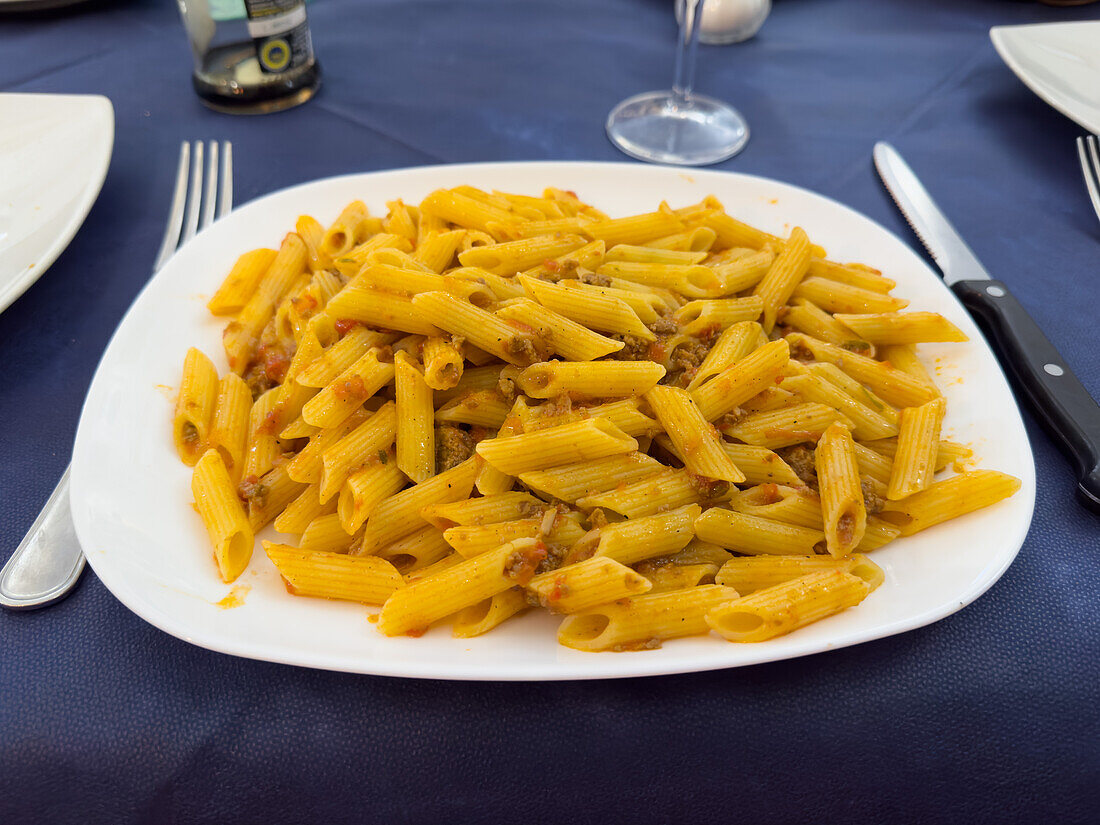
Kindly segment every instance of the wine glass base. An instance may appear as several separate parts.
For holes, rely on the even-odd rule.
[[[611,111],[606,122],[606,131],[611,141],[626,154],[644,161],[682,165],[709,165],[728,159],[743,149],[749,137],[748,125],[741,114],[723,102],[698,95],[679,100],[669,91],[655,91],[641,94],[624,100]]]

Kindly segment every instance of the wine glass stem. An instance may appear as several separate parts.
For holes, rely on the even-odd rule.
[[[677,45],[672,92],[675,100],[678,104],[686,103],[691,96],[693,87],[698,37],[698,19],[703,0],[682,0],[683,8]]]

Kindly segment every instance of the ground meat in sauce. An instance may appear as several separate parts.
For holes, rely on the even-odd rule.
[[[253,475],[241,480],[238,486],[237,492],[239,497],[253,507],[261,509],[265,506],[267,499],[269,488],[256,476]]]
[[[854,529],[855,525],[852,513],[845,513],[838,519],[837,526],[837,538],[840,544],[845,547],[850,545],[854,536]]]
[[[669,318],[659,318],[647,327],[657,335],[671,335],[679,332],[679,326],[677,322]]]
[[[470,433],[458,427],[441,424],[438,430],[436,447],[437,461],[440,473],[453,468],[469,458],[474,453],[475,443]]]
[[[696,489],[701,497],[705,500],[709,500],[721,498],[729,491],[730,483],[726,481],[714,479],[688,472],[688,480],[692,487]]]
[[[622,335],[612,335],[611,337],[617,340],[623,341],[625,345],[623,349],[611,355],[611,357],[616,360],[636,361],[649,360],[650,342],[639,337],[627,334]]]
[[[262,362],[253,362],[245,373],[243,377],[252,394],[254,401],[277,384],[269,378]]]
[[[861,488],[866,508],[866,511],[869,515],[881,512],[885,506],[886,501],[877,494],[874,483],[869,479],[863,479],[861,482]]]
[[[518,360],[526,364],[531,364],[539,360],[540,357],[534,345],[533,341],[529,338],[517,335],[511,338],[507,343],[506,348],[510,354],[518,356]]]
[[[707,346],[701,342],[692,341],[678,346],[671,355],[670,362],[672,369],[678,369],[693,377],[699,366],[705,358],[709,350]]]
[[[540,562],[535,571],[536,575],[558,569],[562,564],[568,551],[568,546],[557,544],[546,544],[546,557]]]
[[[526,585],[534,575],[536,569],[547,556],[547,545],[539,543],[534,546],[514,551],[506,560],[503,570],[504,575],[514,580],[521,585]]]
[[[585,271],[578,276],[581,283],[593,285],[601,287],[611,287],[611,280],[608,276],[598,273],[590,271]]]
[[[787,463],[803,483],[816,490],[818,482],[815,461],[815,450],[802,444],[776,449],[777,454]]]
[[[516,383],[511,379],[502,377],[498,381],[497,386],[497,390],[504,400],[510,403],[514,401],[516,393]]]
[[[722,430],[725,428],[730,428],[736,426],[745,415],[745,411],[742,408],[738,407],[733,410],[720,416],[714,423],[717,429]]]
[[[525,519],[529,519],[542,518],[548,506],[542,502],[536,501],[529,501],[520,503],[518,510],[520,518]]]

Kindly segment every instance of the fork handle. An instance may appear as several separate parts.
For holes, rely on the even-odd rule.
[[[85,566],[85,559],[76,536],[69,505],[69,485],[70,467],[66,469],[43,509],[20,544],[0,572],[0,605],[13,609],[30,609],[47,606],[67,596],[79,578]]]
[[[1033,411],[1072,461],[1078,477],[1077,493],[1082,505],[1100,514],[1100,407],[1072,371],[1064,359],[1004,283],[996,280],[971,280],[955,282],[951,288],[983,328],[1014,380],[1017,387],[1029,400]]]

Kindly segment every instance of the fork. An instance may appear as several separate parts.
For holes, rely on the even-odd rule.
[[[1095,211],[1100,219],[1100,148],[1096,134],[1085,137],[1078,137],[1076,142],[1083,175]]]
[[[78,582],[86,562],[77,538],[71,516],[69,494],[70,464],[28,532],[0,572],[0,605],[13,609],[34,609],[52,604],[66,597]],[[181,246],[232,208],[232,145],[229,141],[218,142],[186,141],[181,144],[176,180],[165,233],[152,269],[153,274],[159,271]]]

